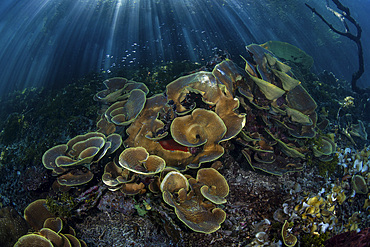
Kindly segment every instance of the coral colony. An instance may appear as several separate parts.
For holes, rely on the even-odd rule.
[[[317,159],[321,162],[337,162],[346,169],[351,178],[348,182],[333,186],[331,190],[301,199],[294,208],[287,205],[275,212],[274,219],[282,223],[280,238],[287,246],[295,246],[297,238],[292,230],[298,223],[304,232],[319,235],[333,229],[337,220],[335,213],[336,207],[346,200],[343,186],[353,186],[355,193],[368,194],[369,151],[364,150],[361,154],[355,153],[350,149],[340,150],[339,155],[332,135],[318,131],[328,121],[323,118],[318,123],[317,104],[293,74],[290,67],[276,57],[288,59],[294,56],[296,62],[307,70],[313,65],[312,58],[297,48],[285,43],[271,41],[261,45],[252,44],[247,47],[244,70],[228,59],[216,64],[211,71],[197,71],[168,83],[164,92],[150,96],[149,90],[145,84],[117,77],[104,81],[106,89],[97,93],[93,98],[102,104],[102,112],[96,131],[74,137],[66,143],[55,146],[46,151],[42,159],[43,165],[55,175],[54,190],[64,191],[92,182],[97,175],[109,190],[129,196],[142,196],[146,193],[154,193],[172,208],[178,219],[191,230],[202,233],[212,233],[220,229],[227,216],[224,210],[229,192],[228,182],[219,171],[222,165],[218,160],[225,152],[224,142],[234,140],[234,146],[253,170],[279,176],[287,173],[301,171],[309,160]],[[46,206],[46,200],[39,200],[30,204],[25,211],[25,218],[37,232],[25,235],[19,239],[15,246],[24,246],[37,240],[45,246],[86,246],[83,240],[77,239],[72,228]],[[260,231],[253,242],[257,246],[270,243],[265,233]],[[89,202],[88,195],[101,193],[96,185],[92,191],[81,197],[84,202]],[[354,214],[349,229],[356,230],[358,219]],[[268,220],[263,224],[272,224]]]

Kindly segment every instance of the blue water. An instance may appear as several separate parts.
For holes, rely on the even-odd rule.
[[[253,43],[263,43],[270,40],[278,40],[287,42],[299,47],[314,57],[315,64],[312,72],[318,73],[325,69],[333,72],[339,78],[350,80],[353,72],[357,70],[357,52],[355,44],[346,38],[335,34],[303,4],[308,2],[341,30],[342,26],[338,19],[325,8],[325,1],[319,0],[304,1],[300,0],[281,1],[273,0],[105,0],[1,0],[0,8],[0,95],[16,90],[21,90],[28,87],[50,87],[61,86],[90,72],[105,72],[108,78],[111,70],[117,67],[151,67],[162,62],[188,60],[199,62],[207,61],[220,50],[228,51],[234,59],[239,59],[239,55],[245,54],[244,46]],[[349,6],[352,14],[362,26],[365,66],[369,65],[370,53],[370,26],[367,19],[370,11],[370,2],[366,0],[342,0],[343,4]],[[366,72],[358,83],[370,86],[370,72]]]

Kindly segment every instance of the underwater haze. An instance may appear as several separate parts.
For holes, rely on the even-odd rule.
[[[177,247],[231,246],[368,247],[370,242],[370,76],[368,68],[370,57],[370,0],[0,0],[0,247],[68,246],[117,247]]]
[[[109,74],[112,69],[119,67],[135,67],[139,68],[150,67],[163,62],[189,60],[195,62],[206,62],[217,53],[228,52],[233,60],[238,60],[240,55],[245,55],[245,46],[252,43],[262,44],[270,40],[277,40],[287,42],[301,48],[314,58],[313,72],[318,73],[324,70],[333,72],[338,78],[350,81],[352,73],[357,70],[357,49],[355,43],[331,31],[325,24],[303,4],[308,3],[316,9],[339,29],[343,30],[340,20],[326,9],[325,2],[321,0],[294,0],[288,1],[266,0],[89,0],[2,0],[0,4],[0,96],[13,91],[33,87],[61,87],[91,72],[101,72]],[[367,0],[347,0],[342,3],[350,8],[352,15],[359,22],[363,29],[362,41],[364,46],[365,73],[358,83],[362,86],[369,86],[370,75],[365,69],[369,62],[370,53],[367,46],[370,42],[368,16],[370,4]]]

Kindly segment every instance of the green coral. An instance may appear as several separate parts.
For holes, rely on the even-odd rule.
[[[70,210],[76,207],[74,206],[77,206],[77,202],[74,199],[69,193],[65,192],[66,193],[63,193],[55,199],[48,197],[46,199],[46,205],[49,211],[53,214],[57,216],[67,218],[72,216],[72,212],[74,211]]]
[[[318,161],[317,168],[318,166],[319,171],[319,175],[325,177],[325,176],[329,176],[329,177],[337,170],[338,166],[338,164],[337,166],[339,160],[337,155],[334,155],[332,160],[330,161],[325,161],[327,162],[322,161]]]
[[[142,203],[138,202],[134,199],[134,200],[136,203],[134,206],[135,210],[136,209],[139,216],[145,216],[151,208],[150,204],[145,200],[144,199]]]
[[[141,205],[137,204],[133,206],[136,208],[134,209],[136,209],[139,216],[144,216],[148,211],[145,210]]]
[[[19,139],[24,131],[28,126],[28,125],[24,118],[24,114],[15,113],[11,114],[10,114],[0,134],[0,142],[5,143],[3,144],[7,145],[11,143],[15,140]]]
[[[326,233],[315,235],[309,233],[301,235],[301,242],[300,240],[301,245],[299,246],[304,247],[313,247],[311,246],[319,247],[323,247],[325,246],[324,242],[328,239],[330,238],[330,236],[329,232],[326,232]]]
[[[306,155],[307,163],[309,165],[318,167],[319,175],[324,177],[329,176],[329,177],[337,170],[338,166],[338,157],[335,153],[335,156],[334,154],[332,160],[328,161],[322,161],[319,159],[315,158],[313,154],[308,154],[310,155]],[[321,136],[326,136],[329,138],[331,138],[327,135],[323,135],[321,131],[319,130],[315,138],[310,139],[307,143],[311,148],[316,147],[318,151],[321,151],[323,147],[323,137]]]

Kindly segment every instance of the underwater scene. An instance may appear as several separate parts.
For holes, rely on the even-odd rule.
[[[293,247],[370,246],[370,74],[367,66],[370,62],[370,28],[368,17],[370,2],[365,0],[38,0],[2,0],[0,4],[0,217],[0,247],[37,247],[206,246],[284,246]]]

